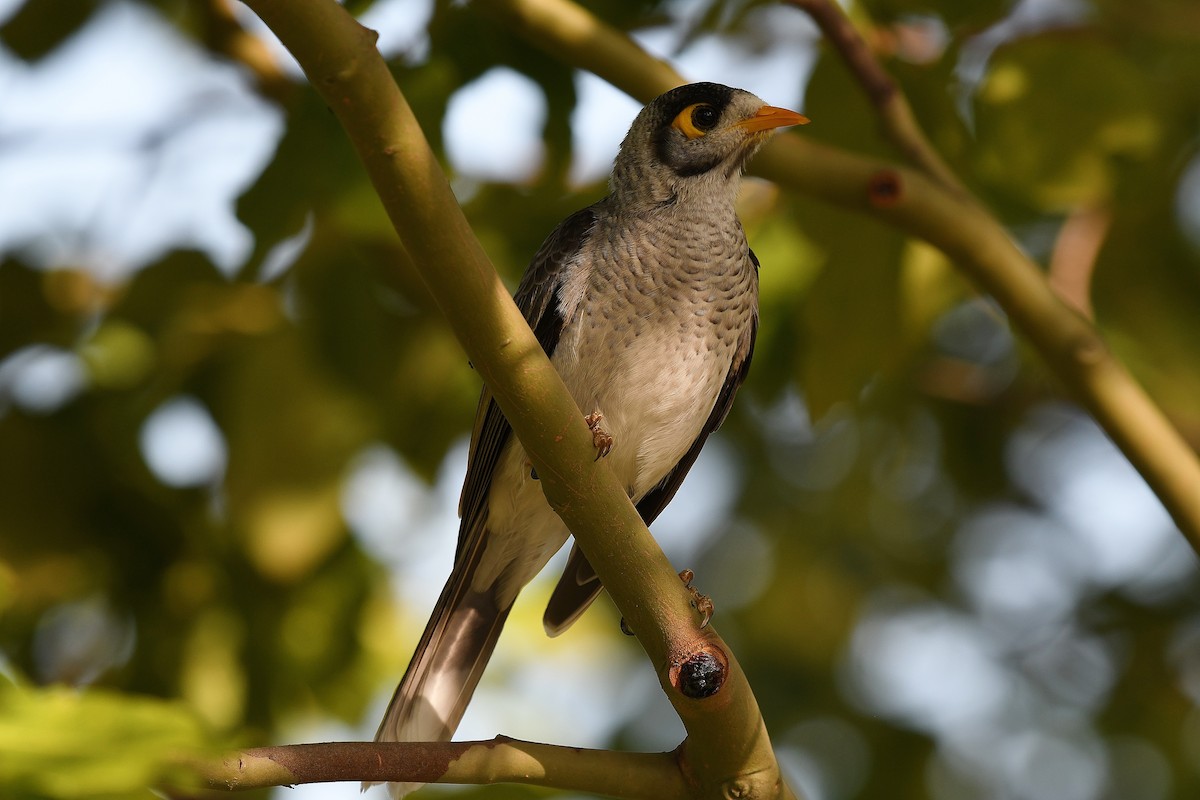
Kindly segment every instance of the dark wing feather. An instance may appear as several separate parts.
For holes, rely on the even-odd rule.
[[[672,499],[699,455],[709,435],[720,427],[731,409],[735,395],[748,374],[758,329],[757,311],[752,318],[750,329],[740,343],[713,408],[701,431],[690,448],[669,473],[637,503],[637,509],[645,524],[651,524]],[[545,630],[552,636],[561,633],[582,614],[603,588],[594,570],[578,546],[573,546],[565,569],[549,600],[543,621]],[[757,274],[759,266],[758,260],[751,249],[749,256]]]
[[[476,589],[474,581],[487,544],[487,497],[496,465],[512,430],[485,387],[479,403],[460,508],[462,516],[455,565],[409,665],[389,705],[376,737],[377,741],[448,739],[458,725],[495,645],[511,607],[500,605],[493,586]],[[554,353],[563,325],[555,295],[561,270],[582,247],[596,216],[587,209],[568,218],[550,236],[533,259],[514,298],[548,354]],[[392,784],[393,793],[414,789],[414,784]]]
[[[566,218],[548,237],[533,258],[522,279],[514,296],[515,301],[547,355],[552,357],[565,322],[555,301],[559,272],[581,249],[594,224],[596,213],[593,206],[579,211]],[[456,559],[462,554],[469,538],[482,535],[487,514],[487,499],[492,477],[501,453],[511,434],[511,428],[485,385],[480,397],[468,458],[468,464],[459,506],[461,521]]]

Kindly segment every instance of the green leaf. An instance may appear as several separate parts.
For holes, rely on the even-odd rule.
[[[178,703],[96,689],[80,691],[64,687],[33,689],[0,678],[0,796],[25,800],[88,798],[99,800],[152,797],[148,788],[168,778],[175,782],[186,779],[187,770],[179,765],[181,759],[201,753],[214,745],[192,713]]]
[[[1156,90],[1136,64],[1104,40],[1078,35],[1068,43],[1060,32],[1023,40],[997,52],[975,99],[976,130],[979,140],[975,161],[977,174],[1005,195],[1015,195],[1032,208],[1055,213],[1078,203],[1097,203],[1112,194],[1117,164],[1124,160],[1143,161],[1152,155],[1163,138],[1163,120],[1158,112]]]
[[[836,403],[856,399],[870,379],[899,358],[901,315],[899,305],[899,264],[905,237],[873,221],[861,220],[853,227],[835,219],[848,213],[826,208],[813,208],[803,223],[814,239],[827,247],[824,265],[805,301],[803,311],[808,350],[803,369],[802,385],[812,419],[818,419]]]

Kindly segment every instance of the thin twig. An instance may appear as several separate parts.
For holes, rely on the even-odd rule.
[[[1102,205],[1075,209],[1065,219],[1058,233],[1049,259],[1048,278],[1052,287],[1063,300],[1090,320],[1094,320],[1094,310],[1091,299],[1092,281],[1098,257],[1110,230],[1113,216],[1111,209]]]
[[[831,0],[784,0],[808,14],[839,53],[864,90],[877,112],[884,134],[909,162],[952,191],[967,197],[967,191],[928,140],[915,118],[908,100],[895,81],[883,68],[861,35],[839,5]]]

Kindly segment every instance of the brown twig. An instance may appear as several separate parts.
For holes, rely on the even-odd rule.
[[[883,68],[842,8],[831,0],[784,0],[789,4],[801,9],[810,16],[858,80],[877,112],[884,134],[910,163],[950,190],[967,198],[968,192],[929,142],[915,118],[908,100],[895,81]]]
[[[1092,280],[1099,254],[1111,227],[1112,213],[1110,209],[1101,206],[1076,209],[1069,214],[1061,226],[1049,260],[1048,277],[1051,286],[1063,300],[1090,320],[1094,320],[1094,311],[1091,300]]]

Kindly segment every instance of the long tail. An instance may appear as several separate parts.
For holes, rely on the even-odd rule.
[[[441,594],[408,668],[391,701],[375,737],[375,741],[424,741],[449,740],[458,726],[493,651],[511,607],[499,608],[492,590],[476,591],[471,586],[483,549],[483,541],[462,552]],[[422,785],[409,783],[391,783],[388,788],[397,800]]]

